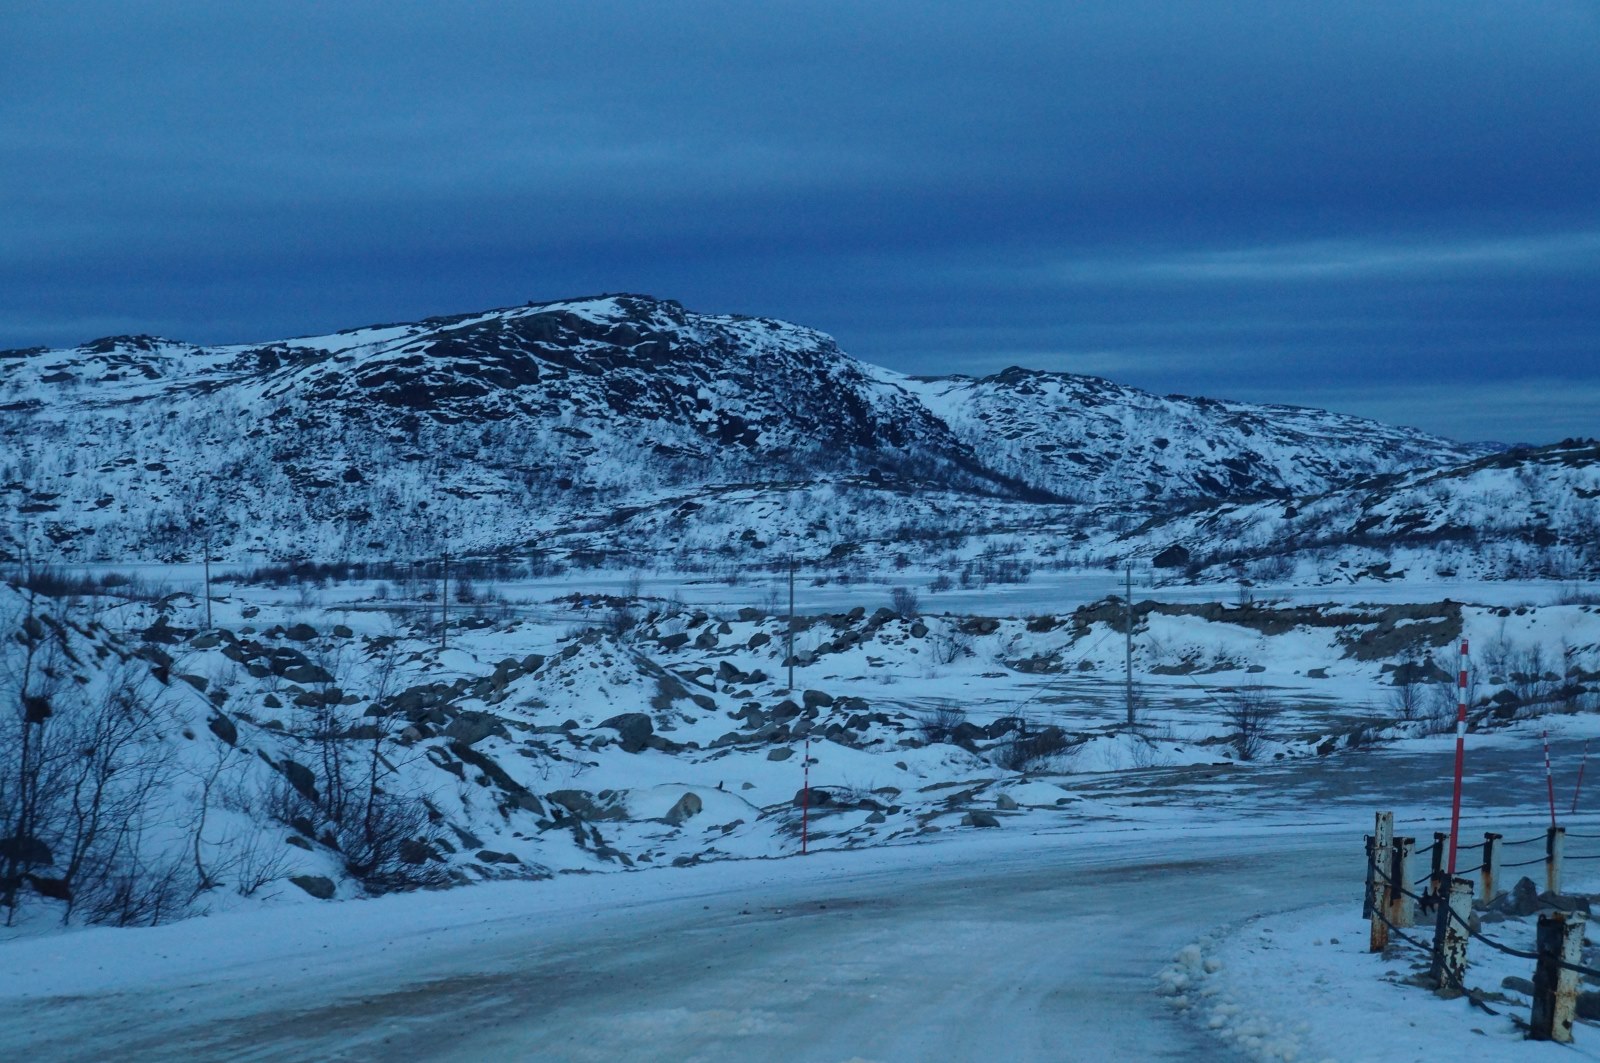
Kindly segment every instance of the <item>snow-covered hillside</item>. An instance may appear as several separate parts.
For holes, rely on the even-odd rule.
[[[1067,496],[1095,503],[1142,498],[1177,503],[1200,498],[1282,497],[1318,492],[1369,474],[1455,465],[1486,450],[1361,418],[1313,409],[1150,394],[1095,377],[1012,368],[987,378],[915,378],[908,386],[964,440],[1009,474]]]
[[[358,329],[329,336],[209,349],[150,337],[110,337],[75,349],[0,351],[0,555],[65,562],[196,557],[208,541],[213,555],[230,559],[388,560],[454,554],[627,556],[629,564],[750,566],[791,552],[820,559],[876,542],[931,558],[967,536],[1014,553],[1013,532],[1040,558],[1072,527],[1082,556],[1108,556],[1109,538],[1169,509],[1225,498],[1326,491],[1375,473],[1454,464],[1481,453],[1418,433],[1313,411],[1155,397],[1087,378],[1011,372],[984,380],[917,381],[855,361],[818,331],[767,319],[690,313],[676,303],[639,296],[610,296]]]
[[[1600,572],[1600,445],[1590,440],[1488,456],[1456,468],[1419,470],[1365,481],[1319,495],[1287,501],[1224,504],[1155,521],[1128,538],[1145,557],[1162,558],[1167,565],[1215,578],[1262,576],[1271,579],[1321,577],[1323,582],[1366,576],[1379,579],[1422,578],[1585,580]]]

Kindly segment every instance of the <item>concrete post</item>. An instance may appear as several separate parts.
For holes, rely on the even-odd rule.
[[[1537,931],[1537,964],[1533,979],[1534,988],[1529,1035],[1531,1039],[1570,1043],[1573,1039],[1572,1030],[1579,987],[1579,977],[1576,971],[1564,968],[1560,965],[1581,963],[1585,918],[1581,912],[1540,914]]]
[[[1547,829],[1546,888],[1549,893],[1561,894],[1562,864],[1565,832],[1563,827],[1554,826]]]
[[[1375,818],[1375,827],[1369,858],[1367,911],[1370,917],[1369,951],[1381,952],[1388,945],[1388,928],[1382,918],[1386,913],[1388,890],[1387,877],[1391,860],[1390,856],[1394,841],[1392,812],[1377,812]]]
[[[1461,990],[1467,965],[1467,949],[1469,937],[1468,922],[1472,909],[1473,885],[1469,879],[1454,876],[1450,881],[1447,899],[1439,906],[1430,976],[1439,991]]]

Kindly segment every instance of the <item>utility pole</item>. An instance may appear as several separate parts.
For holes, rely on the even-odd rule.
[[[786,693],[792,693],[794,686],[794,643],[795,621],[795,559],[790,554],[788,568],[788,588],[789,594],[787,648],[788,681]]]
[[[440,636],[440,650],[444,651],[446,647],[448,620],[449,577],[448,568],[449,554],[447,547],[442,553],[441,621]]]
[[[205,612],[207,630],[212,630],[212,618],[211,583],[209,564],[210,560],[210,544],[209,527],[207,527],[203,536],[203,549]]]
[[[1131,730],[1135,724],[1135,711],[1132,671],[1133,636],[1134,616],[1132,600],[1131,564],[1126,569],[1125,609],[1126,613],[1125,660],[1125,692],[1127,725]]]

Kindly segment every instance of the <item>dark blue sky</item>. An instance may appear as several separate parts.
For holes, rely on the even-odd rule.
[[[780,316],[834,333],[850,353],[903,371],[989,373],[1011,364],[1094,373],[1150,389],[1331,407],[1464,437],[1546,442],[1600,427],[1600,1],[1131,0],[996,4],[916,2],[386,3],[8,0],[0,9],[0,346],[69,345],[109,333],[148,332],[201,342],[248,341],[601,291],[647,291],[699,309]]]

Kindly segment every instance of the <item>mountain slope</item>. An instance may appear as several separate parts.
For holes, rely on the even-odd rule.
[[[1170,502],[1202,498],[1282,497],[1325,490],[1359,477],[1414,468],[1453,465],[1481,455],[1487,448],[1463,445],[1414,430],[1321,410],[1173,396],[1161,397],[1095,377],[1013,368],[989,377],[914,378],[909,387],[968,444],[982,448],[989,462],[1017,477],[1081,501],[1100,502],[1138,498]]]
[[[1156,397],[1088,378],[1011,371],[988,379],[916,380],[856,361],[821,332],[769,319],[693,313],[670,301],[619,294],[357,329],[328,336],[208,348],[150,337],[113,337],[67,351],[0,351],[0,553],[70,560],[193,557],[206,539],[222,557],[349,559],[597,546],[651,555],[749,552],[746,544],[834,537],[916,539],[1057,521],[1062,498],[1115,505],[1139,523],[1159,506],[1323,490],[1393,469],[1456,463],[1479,452],[1411,431],[1314,411]],[[754,506],[775,513],[773,534],[754,533]],[[666,515],[664,523],[631,521],[639,513]]]

